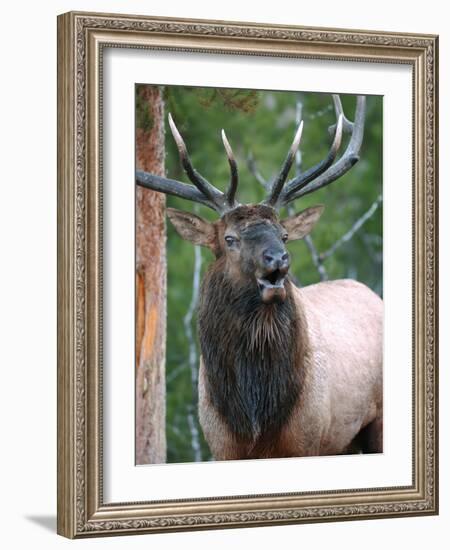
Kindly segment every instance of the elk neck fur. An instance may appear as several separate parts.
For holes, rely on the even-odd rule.
[[[273,440],[284,426],[301,397],[304,374],[303,365],[299,365],[299,358],[305,357],[308,346],[306,320],[298,303],[294,298],[290,281],[286,280],[287,296],[285,301],[268,305],[262,303],[255,281],[237,281],[225,271],[225,258],[221,257],[211,265],[204,278],[199,307],[199,332],[201,349],[205,368],[207,390],[213,405],[237,441],[260,445]]]

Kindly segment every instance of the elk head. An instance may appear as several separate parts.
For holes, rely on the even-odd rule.
[[[178,148],[182,165],[192,185],[138,171],[135,180],[141,186],[187,199],[205,205],[219,213],[220,219],[214,222],[209,222],[194,214],[170,208],[166,209],[168,216],[180,236],[194,244],[209,247],[221,262],[221,266],[227,276],[233,281],[257,285],[263,302],[285,301],[286,295],[285,284],[290,262],[289,254],[286,249],[286,242],[301,239],[309,233],[323,212],[323,206],[313,206],[280,221],[278,213],[279,209],[298,198],[327,185],[341,176],[357,162],[363,135],[365,112],[365,96],[358,96],[354,123],[345,118],[339,96],[333,95],[337,122],[330,130],[335,135],[327,157],[316,165],[286,182],[291,167],[300,142],[303,126],[301,121],[280,172],[267,189],[267,196],[261,204],[242,205],[237,202],[238,173],[236,161],[224,131],[222,129],[222,139],[228,159],[231,175],[228,189],[223,193],[211,184],[193,168],[184,142],[169,113],[169,125]],[[350,132],[351,136],[344,154],[335,162],[341,143],[344,130]]]

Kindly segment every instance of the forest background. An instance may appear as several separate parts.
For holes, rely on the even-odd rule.
[[[332,137],[328,129],[336,120],[331,94],[169,86],[161,88],[165,113],[171,113],[186,143],[194,167],[214,185],[223,190],[229,182],[229,167],[220,135],[221,128],[225,130],[238,162],[240,180],[237,199],[242,203],[258,202],[264,198],[264,183],[272,180],[278,172],[290,146],[300,118],[304,121],[303,135],[294,170],[303,171],[326,157]],[[328,279],[351,278],[366,284],[381,296],[383,288],[382,190],[382,97],[368,95],[364,138],[359,161],[349,172],[332,184],[295,202],[290,208],[290,214],[315,204],[325,204],[325,212],[309,238],[287,245],[291,256],[291,272],[299,286],[304,286]],[[167,334],[166,357],[166,422],[167,462],[194,462],[211,460],[211,454],[202,434],[197,415],[197,382],[199,351],[196,329],[196,309],[199,289],[204,271],[213,259],[211,252],[183,241],[168,222],[167,227]],[[188,182],[180,163],[178,153],[165,116],[165,168],[167,178]],[[146,131],[151,129],[152,119],[143,101],[142,86],[136,86],[136,126]],[[167,196],[167,206],[192,211],[210,220],[217,216],[208,209],[185,200]],[[345,115],[352,121],[356,102],[355,96],[340,95]],[[347,138],[341,146],[341,151],[345,150]]]

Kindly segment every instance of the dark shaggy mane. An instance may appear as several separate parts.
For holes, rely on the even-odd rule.
[[[205,369],[208,393],[212,404],[220,414],[237,440],[264,446],[274,439],[288,420],[293,408],[300,396],[302,386],[303,370],[298,364],[300,346],[307,345],[300,335],[299,324],[303,322],[295,305],[289,281],[287,285],[287,298],[283,303],[263,304],[255,283],[239,284],[231,282],[219,267],[213,265],[204,278],[198,317],[200,342]]]

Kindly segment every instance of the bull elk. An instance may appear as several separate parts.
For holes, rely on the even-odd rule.
[[[224,131],[222,137],[231,172],[229,187],[223,194],[193,168],[183,139],[169,114],[169,124],[180,154],[181,163],[192,185],[138,171],[135,180],[143,187],[184,198],[212,208],[221,218],[211,223],[194,214],[168,208],[167,215],[182,238],[212,250],[216,260],[209,266],[202,283],[198,315],[198,328],[201,353],[199,372],[199,420],[214,458],[218,460],[328,455],[352,452],[382,452],[382,300],[366,286],[353,280],[335,280],[298,288],[289,277],[290,258],[285,243],[306,237],[322,214],[323,206],[314,206],[280,221],[278,213],[281,207],[338,179],[357,162],[364,131],[365,97],[358,95],[354,121],[349,121],[344,115],[339,97],[333,96],[337,120],[331,131],[334,137],[327,157],[316,165],[286,182],[301,138],[303,123],[299,125],[291,147],[278,175],[268,187],[266,199],[258,204],[240,204],[236,198],[238,183],[237,163]],[[336,161],[344,132],[351,134],[345,152]]]

